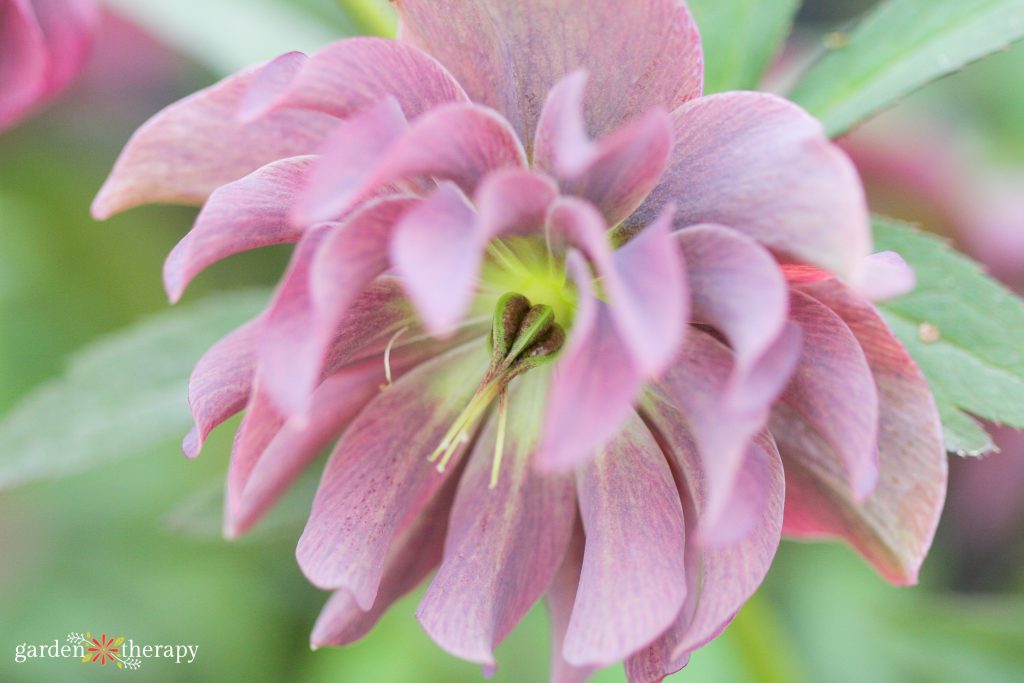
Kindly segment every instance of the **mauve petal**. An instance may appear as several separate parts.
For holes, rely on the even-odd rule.
[[[333,439],[378,392],[388,387],[386,367],[390,368],[392,381],[401,376],[409,369],[466,341],[467,334],[461,336],[446,346],[430,340],[417,339],[412,335],[402,335],[402,339],[411,339],[407,344],[395,343],[390,353],[387,367],[382,355],[374,355],[346,366],[327,377],[317,388],[311,397],[309,412],[286,419],[272,411],[266,412],[267,426],[257,431],[270,430],[269,438],[241,440],[250,425],[244,420],[237,435],[231,465],[245,468],[245,473],[233,484],[230,469],[226,529],[228,536],[236,536],[250,529],[276,501],[310,461]],[[468,331],[468,336],[479,335],[474,331]]]
[[[677,358],[656,384],[660,392],[678,408],[681,417],[694,437],[703,465],[702,470],[706,488],[706,501],[701,510],[698,538],[703,545],[716,547],[731,543],[752,525],[748,508],[731,505],[735,488],[752,441],[767,423],[772,403],[785,386],[788,375],[778,377],[772,392],[762,392],[757,403],[752,402],[742,410],[737,410],[728,400],[729,379],[734,373],[735,363],[733,354],[726,346],[703,331],[693,329],[687,337]]]
[[[229,334],[205,352],[191,373],[188,390],[189,402],[195,425],[183,441],[183,450],[188,457],[196,457],[210,431],[246,406],[251,391],[257,359],[257,349],[263,326],[262,316],[249,321]]]
[[[6,0],[0,3],[0,130],[15,123],[32,109],[42,104],[67,87],[86,63],[99,20],[99,5],[93,0]]]
[[[689,316],[689,307],[683,262],[674,239],[669,236],[671,213],[668,209],[652,224],[619,250],[612,252],[604,220],[593,205],[577,198],[561,198],[550,208],[549,227],[553,234],[563,236],[572,244],[585,252],[603,280],[610,304],[610,309],[620,334],[641,373],[647,376],[658,375],[676,354]]]
[[[265,114],[287,90],[297,74],[310,58],[302,52],[293,51],[279,56],[262,67],[253,79],[239,105],[237,115],[239,122],[251,122]]]
[[[389,95],[373,106],[349,118],[337,126],[319,150],[320,154],[304,188],[291,208],[292,223],[300,226],[338,219],[361,200],[369,196],[374,188],[363,188],[363,182],[370,169],[374,168],[380,159],[407,130],[408,125],[397,100]]]
[[[414,47],[394,41],[371,37],[357,37],[334,43],[316,52],[298,70],[286,88],[276,100],[263,100],[264,110],[288,108],[310,109],[345,118],[369,107],[387,96],[395,97],[409,121],[435,107],[449,102],[468,101],[463,89],[435,59]]]
[[[747,234],[774,251],[789,258],[824,267],[847,279],[853,276],[862,259],[869,254],[872,241],[863,188],[851,162],[840,149],[827,140],[820,123],[797,106],[771,94],[734,92],[703,97],[673,112],[675,145],[667,173],[638,211],[626,221],[627,229],[638,229],[651,221],[667,203],[675,203],[677,228],[705,222],[726,225]]]
[[[676,237],[685,257],[692,299],[694,321],[712,326],[727,338],[734,352],[736,365],[730,383],[730,396],[737,407],[762,402],[758,399],[748,400],[746,378],[762,360],[770,364],[773,359],[765,357],[786,328],[789,305],[788,286],[782,272],[771,255],[749,237],[723,226],[699,225],[680,230]]]
[[[425,0],[397,0],[396,5],[403,23],[403,39],[421,46],[449,67],[473,100],[494,107],[508,118],[522,140],[530,144],[547,93],[563,75],[583,66],[591,78],[586,108],[591,135],[600,137],[630,118],[659,105],[671,108],[701,94],[703,66],[698,30],[685,4],[670,0],[638,0],[624,4],[615,0],[521,0],[454,0],[442,3]]]
[[[473,393],[487,365],[486,353],[480,344],[472,344],[421,366],[378,395],[351,424],[329,460],[306,527],[297,547],[298,563],[309,580],[317,587],[349,590],[363,610],[372,607],[384,569],[384,561],[396,535],[425,507],[454,469],[463,448],[456,450],[455,460],[442,475],[428,458]]]
[[[916,284],[916,273],[897,252],[887,251],[873,254],[866,258],[854,278],[854,286],[861,295],[871,301],[878,301],[897,297],[912,291]]]
[[[311,155],[285,159],[268,164],[249,175],[215,190],[199,214],[193,228],[172,250],[165,261],[163,275],[165,288],[172,302],[177,302],[192,279],[210,265],[229,256],[252,249],[297,241],[304,230],[292,226],[287,219],[290,206],[301,189],[315,160]]]
[[[324,220],[343,212],[381,185],[424,178],[446,179],[455,182],[466,194],[471,194],[483,176],[490,171],[511,166],[525,167],[526,159],[520,144],[506,122],[492,110],[474,104],[456,103],[435,108],[412,123],[404,135],[399,136],[399,130],[389,125],[389,138],[380,137],[380,144],[373,143],[374,154],[354,156],[350,148],[371,132],[355,133],[342,144],[332,144],[323,151],[323,157],[313,178],[310,189],[297,208],[296,217],[301,222]],[[369,123],[378,119],[379,114],[368,113],[358,116]],[[398,116],[397,103],[391,100],[395,113],[388,116]]]
[[[815,297],[841,317],[860,343],[872,372],[879,397],[879,480],[872,494],[860,502],[852,500],[843,477],[836,476],[835,467],[823,467],[820,460],[806,457],[801,451],[783,450],[787,480],[785,532],[802,537],[844,537],[888,580],[897,584],[914,584],[933,537],[945,499],[948,466],[942,438],[941,422],[923,374],[871,305],[834,280],[803,284],[801,290]]]
[[[563,193],[585,198],[599,208],[610,225],[615,225],[634,211],[657,184],[666,168],[672,148],[672,123],[665,108],[656,107],[629,121],[594,143],[587,137],[583,106],[583,91],[580,72],[574,72],[562,80],[550,93],[538,125],[533,162],[538,168],[552,172],[559,177]]]
[[[762,432],[750,444],[733,490],[731,505],[740,504],[755,508],[751,517],[753,525],[742,538],[720,547],[701,546],[689,532],[687,550],[687,577],[690,592],[676,622],[641,657],[648,667],[657,668],[659,661],[666,674],[684,664],[689,653],[709,642],[721,632],[764,579],[779,544],[782,526],[785,483],[782,462],[774,443],[766,432]],[[644,413],[675,468],[683,499],[688,531],[692,531],[707,505],[709,492],[706,460],[699,455],[695,440],[680,409],[657,391],[644,400]]]
[[[31,4],[28,0],[0,0],[0,131],[18,121],[38,99],[45,85],[48,54],[44,34],[37,20]]]
[[[314,259],[321,246],[338,224],[322,224],[306,232],[296,248],[288,268],[280,282],[265,316],[259,351],[259,359],[261,378],[268,396],[280,412],[287,415],[301,413],[308,405],[310,394],[315,387],[321,368],[317,360],[308,356],[311,345],[311,335],[318,317],[311,291],[311,270]]]
[[[650,432],[634,412],[621,432],[594,458],[576,471],[577,491],[587,541],[578,591],[563,649],[565,660],[575,665],[607,665],[622,660],[656,638],[672,623],[684,603],[686,594],[684,554],[685,540],[684,518],[679,495],[667,460]]]
[[[451,183],[444,183],[433,193],[404,215],[395,226],[390,245],[390,259],[427,330],[436,336],[444,336],[452,332],[472,302],[487,238],[480,228],[475,212],[459,189]]]
[[[259,72],[257,67],[229,77],[170,106],[154,116],[132,136],[93,203],[92,212],[97,219],[104,219],[126,209],[152,202],[202,204],[218,186],[241,178],[275,160],[313,153],[338,123],[337,119],[319,112],[299,111],[279,111],[249,123],[237,122],[236,112],[250,84]]]
[[[427,634],[452,655],[490,667],[495,666],[493,651],[550,586],[565,555],[576,517],[575,494],[571,475],[542,473],[533,466],[532,459],[548,373],[534,370],[510,388],[507,437],[496,487],[490,488],[496,433],[496,419],[492,418],[478,440],[461,479],[451,515],[444,560],[416,612]]]
[[[550,683],[587,683],[596,667],[576,667],[566,662],[562,654],[565,634],[568,628],[574,603],[576,598],[581,571],[585,544],[584,533],[577,516],[572,536],[561,564],[549,588],[546,598],[551,626]]]
[[[503,234],[529,234],[542,230],[548,209],[559,193],[557,184],[548,177],[528,170],[516,168],[505,168],[488,174],[480,183],[473,197],[473,202],[477,210],[481,231],[489,238]]]
[[[636,366],[612,319],[609,307],[594,296],[589,270],[578,252],[569,251],[567,263],[580,291],[578,308],[566,346],[556,364],[548,401],[541,441],[538,451],[538,464],[545,469],[558,470],[570,469],[589,458],[618,432],[631,410],[633,399],[643,382],[643,375]]]
[[[438,493],[413,521],[396,538],[386,559],[378,593],[372,607],[367,611],[362,610],[348,591],[344,589],[335,592],[320,613],[311,635],[311,644],[314,649],[326,645],[346,645],[363,637],[373,628],[386,610],[396,601],[414,588],[441,562],[450,510],[454,497],[458,477],[451,476]]]
[[[789,456],[811,459],[810,465],[847,482],[846,487],[855,500],[862,500],[872,492],[878,480],[878,441],[879,400],[871,370],[857,339],[843,320],[826,306],[795,290],[791,297],[791,317],[803,329],[804,346],[800,361],[789,385],[772,411],[771,428],[781,450]]]

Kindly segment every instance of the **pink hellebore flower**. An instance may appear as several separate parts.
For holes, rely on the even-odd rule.
[[[99,8],[94,0],[0,0],[0,130],[10,127],[64,89],[79,72],[86,60],[99,17]]]
[[[630,681],[658,681],[721,632],[762,580],[784,531],[800,537],[842,536],[893,583],[912,583],[932,538],[944,497],[946,468],[938,417],[924,378],[861,291],[890,295],[912,284],[912,274],[894,254],[873,257],[862,187],[850,163],[809,115],[778,97],[745,91],[702,97],[702,55],[698,32],[686,5],[672,0],[399,0],[401,39],[357,38],[338,42],[309,57],[294,53],[234,76],[162,111],[133,136],[93,206],[97,218],[152,200],[205,203],[195,226],[168,257],[164,276],[173,300],[204,267],[237,251],[298,241],[294,257],[267,311],[211,348],[193,373],[189,394],[197,425],[183,446],[194,457],[211,428],[245,407],[228,471],[227,532],[248,530],[325,444],[338,436],[296,555],[311,582],[335,591],[314,628],[314,645],[349,643],[365,634],[388,606],[437,569],[417,613],[424,628],[446,651],[493,669],[493,652],[537,599],[547,596],[553,622],[553,681],[571,681],[624,658]]]

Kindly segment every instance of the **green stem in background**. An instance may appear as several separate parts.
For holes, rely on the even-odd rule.
[[[758,591],[744,606],[726,632],[725,636],[732,640],[736,651],[742,659],[742,665],[751,675],[750,679],[763,683],[806,683],[808,679],[783,624],[776,614],[772,602]]]
[[[397,21],[394,12],[385,0],[336,0],[360,33],[391,38],[396,36]]]

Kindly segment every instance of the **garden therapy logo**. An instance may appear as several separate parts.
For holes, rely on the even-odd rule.
[[[88,631],[68,633],[63,644],[56,638],[50,643],[21,643],[15,647],[15,662],[21,664],[31,659],[52,658],[74,658],[87,665],[94,664],[105,666],[109,663],[122,670],[139,670],[146,659],[160,659],[173,660],[175,664],[194,663],[198,653],[198,645],[190,644],[140,644],[125,636],[111,637],[102,632],[97,638]]]
[[[104,666],[109,662],[116,662],[117,668],[133,670],[140,668],[142,663],[139,658],[121,656],[121,649],[126,639],[122,636],[108,639],[107,634],[101,634],[99,639],[93,637],[89,631],[84,634],[80,633],[70,633],[67,637],[67,643],[74,646],[80,645],[86,650],[80,659],[84,663],[97,663]]]

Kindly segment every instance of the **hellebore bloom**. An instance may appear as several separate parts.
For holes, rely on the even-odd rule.
[[[99,18],[99,8],[94,0],[0,0],[0,130],[10,127],[64,89],[77,75],[86,61]]]
[[[864,295],[895,294],[912,284],[912,273],[893,253],[874,257],[862,189],[852,165],[809,115],[780,98],[746,91],[703,97],[699,33],[686,6],[673,0],[447,0],[399,0],[400,40],[357,38],[332,44],[310,57],[294,53],[233,76],[166,109],[135,133],[93,206],[98,218],[153,200],[203,203],[196,225],[169,256],[163,276],[173,301],[200,270],[234,252],[297,241],[292,262],[266,311],[210,349],[193,373],[189,395],[197,426],[183,446],[194,457],[211,428],[245,407],[228,473],[226,531],[231,536],[250,528],[322,447],[338,436],[296,555],[311,582],[335,591],[314,628],[314,645],[349,643],[365,634],[388,606],[437,569],[416,614],[429,635],[451,654],[494,668],[493,651],[537,600],[547,596],[553,622],[553,681],[583,680],[595,668],[624,660],[631,681],[659,681],[720,632],[763,579],[784,530],[798,537],[845,537],[891,582],[912,584],[931,540],[945,493],[946,465],[936,410],[923,377]]]

